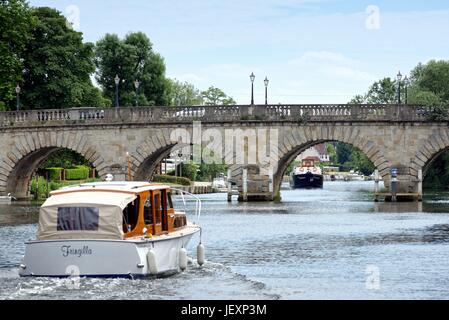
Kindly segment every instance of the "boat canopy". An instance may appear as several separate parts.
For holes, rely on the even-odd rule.
[[[96,239],[119,240],[123,239],[123,211],[126,206],[137,198],[136,194],[120,192],[94,191],[82,190],[84,191],[66,193],[53,195],[41,206],[39,217],[38,240],[75,239]]]

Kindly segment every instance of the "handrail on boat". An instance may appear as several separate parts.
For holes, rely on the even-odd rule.
[[[199,225],[199,221],[201,213],[202,205],[201,200],[195,195],[189,192],[179,189],[175,188],[171,188],[171,189],[180,193],[184,204],[185,210],[186,208],[186,203],[184,198],[184,194],[190,196],[195,199],[195,219],[194,224]]]

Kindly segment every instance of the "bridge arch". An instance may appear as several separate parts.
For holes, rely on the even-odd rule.
[[[192,146],[189,144],[179,143],[177,144],[173,144],[162,147],[149,154],[145,157],[143,161],[134,162],[132,166],[133,178],[134,181],[151,181],[157,169],[158,165],[174,151],[188,147]]]
[[[147,138],[139,144],[135,151],[131,153],[131,173],[134,181],[151,181],[156,170],[161,161],[169,156],[171,152],[184,148],[191,148],[190,138],[188,138],[187,130],[180,130],[183,132],[178,137],[175,130],[170,131],[167,129],[158,132],[150,137]]]
[[[279,193],[284,175],[289,165],[293,162],[296,157],[309,148],[315,145],[328,142],[340,142],[348,144],[356,148],[366,155],[373,163],[384,181],[389,180],[389,174],[390,163],[385,156],[383,150],[373,141],[369,137],[365,137],[360,130],[349,127],[331,128],[310,128],[299,127],[293,128],[289,134],[284,134],[284,140],[279,147],[278,162],[277,166],[273,172],[273,192],[275,196]]]
[[[0,164],[0,191],[13,194],[17,198],[25,198],[29,197],[29,189],[31,178],[38,168],[53,154],[62,149],[66,149],[74,151],[82,156],[96,168],[100,176],[104,176],[107,172],[102,166],[104,162],[101,156],[94,147],[89,144],[87,138],[80,134],[71,134],[67,132],[51,132],[30,133],[17,137],[14,145],[2,160]]]
[[[422,178],[424,179],[429,169],[437,158],[441,155],[449,150],[449,131],[446,129],[440,129],[435,131],[432,135],[422,142],[417,151],[411,165],[411,175],[418,178],[418,170],[422,170]]]

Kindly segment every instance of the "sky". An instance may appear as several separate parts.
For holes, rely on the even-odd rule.
[[[115,33],[122,37],[133,31],[145,32],[153,44],[153,48],[165,58],[168,77],[192,83],[202,91],[211,86],[219,87],[240,104],[249,104],[251,99],[251,85],[249,76],[253,71],[256,76],[255,85],[255,103],[264,103],[264,78],[269,78],[268,103],[297,104],[346,103],[357,94],[363,94],[373,82],[384,77],[395,77],[399,70],[406,75],[420,62],[425,63],[432,59],[449,59],[449,1],[437,0],[264,0],[91,0],[30,0],[30,5],[54,7],[63,13],[78,31],[83,32],[85,42],[96,42],[107,33]]]

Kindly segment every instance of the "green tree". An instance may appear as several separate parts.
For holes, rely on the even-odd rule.
[[[168,80],[165,76],[166,69],[164,60],[159,54],[154,52],[149,38],[143,32],[129,33],[123,40],[114,34],[106,34],[105,37],[97,42],[95,53],[96,59],[97,72],[96,79],[103,89],[104,95],[115,101],[115,82],[114,80],[117,74],[120,78],[119,91],[119,101],[121,106],[131,106],[135,105],[136,97],[136,89],[134,83],[137,79],[140,83],[138,98],[139,105],[151,106],[154,105],[165,105],[169,104],[170,94],[170,84]]]
[[[449,61],[439,60],[441,61],[431,60],[426,65],[420,64],[411,72],[411,77],[413,85],[420,91],[425,92],[432,93],[441,99],[442,102],[449,102]]]
[[[197,179],[201,181],[211,181],[215,178],[220,174],[222,174],[226,175],[227,173],[228,168],[226,165],[220,164],[208,164],[202,163],[199,167],[199,171]]]
[[[32,39],[32,35],[31,31],[35,23],[35,19],[32,17],[30,9],[25,0],[0,0],[0,110],[5,110],[7,105],[9,105],[9,109],[13,109],[15,94],[15,86],[23,84],[22,70],[24,69],[23,58],[27,43]]]
[[[169,104],[172,106],[188,106],[201,105],[203,101],[200,91],[196,89],[194,85],[187,82],[181,82],[175,79],[173,80],[169,80],[170,86],[170,93]]]
[[[326,143],[326,150],[329,156],[330,160],[331,163],[335,163],[337,159],[337,156],[336,149],[332,143]]]
[[[398,86],[397,81],[393,81],[387,77],[375,82],[369,87],[368,91],[363,95],[357,95],[348,103],[353,104],[362,104],[366,103],[371,104],[392,104],[397,102],[397,92]]]
[[[443,102],[441,98],[436,94],[430,91],[426,91],[417,86],[414,86],[409,89],[408,100],[408,102],[411,104],[426,106],[432,106],[441,105]]]
[[[203,103],[206,105],[231,105],[236,104],[236,103],[233,98],[227,95],[220,89],[213,86],[211,86],[205,91],[201,92],[202,97],[203,99]]]
[[[196,181],[197,176],[199,168],[199,166],[193,162],[191,161],[187,162],[184,162],[179,165],[180,167],[181,165],[181,171],[178,167],[178,172],[181,172],[183,178],[184,177],[189,179],[192,181]]]
[[[337,161],[339,164],[343,164],[351,161],[351,154],[353,153],[354,149],[348,144],[340,142],[338,142],[336,146],[336,157]]]
[[[348,103],[351,104],[362,104],[366,103],[366,97],[362,95],[357,95]]]
[[[40,167],[41,168],[57,167],[66,168],[75,167],[73,166],[79,165],[92,166],[83,156],[76,152],[68,149],[61,149],[56,152],[49,157]]]
[[[423,187],[426,189],[436,189],[434,190],[443,189],[449,189],[449,152],[445,152],[436,159],[428,170],[423,183]]]
[[[397,103],[397,82],[390,79],[392,78],[384,78],[379,81],[375,82],[369,89],[365,97],[367,103],[374,104],[382,104]]]
[[[361,172],[365,175],[369,175],[373,173],[375,169],[375,167],[371,160],[361,151],[348,144],[344,143],[338,142],[336,148],[336,154],[337,164],[341,167],[346,170],[350,169],[354,169]]]
[[[95,68],[93,61],[93,43],[83,43],[82,34],[71,29],[66,19],[61,13],[54,9],[44,7],[32,9],[32,14],[36,20],[36,24],[33,30],[33,38],[27,44],[24,56],[24,84],[21,96],[24,105],[31,109],[65,108],[87,106],[103,106],[105,102],[95,93],[96,89],[91,82],[90,75],[94,72]],[[92,97],[97,97],[96,101],[92,101]]]
[[[364,153],[358,150],[354,150],[351,155],[351,159],[355,169],[365,175],[370,175],[375,171],[375,167],[374,165]]]

